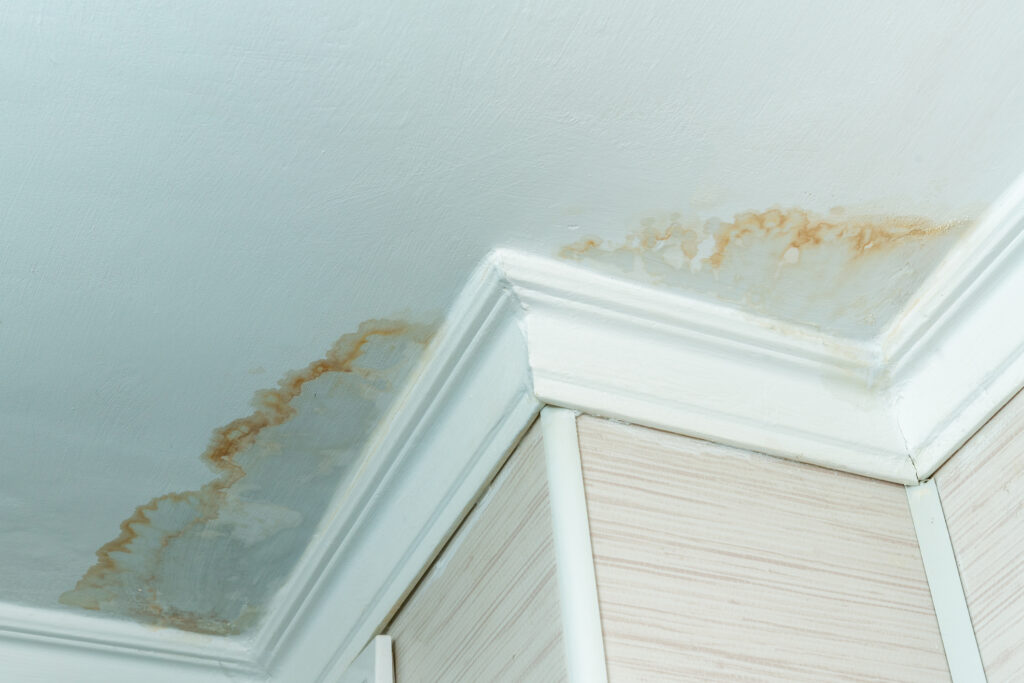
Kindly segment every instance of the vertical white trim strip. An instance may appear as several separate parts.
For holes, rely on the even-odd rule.
[[[593,557],[579,448],[575,412],[546,405],[540,413],[553,529],[553,535],[568,677],[569,683],[603,683],[608,682]]]
[[[915,529],[951,676],[953,683],[984,682],[986,678],[979,650],[937,489],[933,479],[917,485],[906,487],[909,505]]]
[[[395,683],[393,651],[393,646],[391,637],[386,635],[379,635],[374,638],[372,642],[374,650],[375,683]]]
[[[395,683],[392,650],[392,641],[389,635],[377,635],[370,642],[337,680],[337,683]]]

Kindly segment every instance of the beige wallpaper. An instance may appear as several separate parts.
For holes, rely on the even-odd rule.
[[[948,681],[948,672],[903,487],[724,447],[693,439],[583,416],[578,423],[610,680],[614,681],[739,680],[819,681],[846,680]]]
[[[935,477],[987,677],[990,682],[1024,680],[1024,394],[1018,394],[939,470]]]
[[[564,681],[566,673],[545,470],[539,426],[535,426],[512,455],[488,493],[463,524],[431,570],[385,631],[393,637],[397,683],[518,681]]]

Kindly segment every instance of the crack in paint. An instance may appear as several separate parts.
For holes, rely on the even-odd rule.
[[[195,491],[165,494],[139,506],[120,526],[120,535],[96,551],[97,560],[75,587],[59,597],[65,605],[120,614],[149,624],[217,635],[239,634],[257,622],[266,603],[294,565],[339,485],[354,473],[369,435],[420,357],[437,326],[394,320],[372,320],[362,323],[357,332],[342,336],[323,357],[284,377],[276,388],[258,391],[253,398],[254,412],[215,430],[202,458],[218,476]],[[283,430],[301,415],[306,421],[289,432]],[[245,558],[247,554],[271,563],[260,566]],[[303,392],[316,384],[320,391]]]

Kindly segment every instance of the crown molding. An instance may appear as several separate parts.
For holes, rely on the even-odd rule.
[[[55,610],[0,603],[0,678],[7,680],[74,681],[96,680],[111,681],[144,681],[158,683],[187,680],[199,683],[230,681],[256,681],[265,679],[265,672],[253,661],[248,642],[239,639],[196,634],[170,629],[158,630],[128,621],[62,609]]]
[[[922,286],[914,300],[882,337],[879,367],[887,376],[885,389],[921,480],[929,478],[959,447],[1024,386],[1024,238],[1024,174],[1005,191]]]
[[[722,306],[592,273],[577,266],[510,251],[499,251],[492,256],[522,304],[535,394],[546,403],[899,483],[918,481],[886,394],[874,386],[877,352],[871,345],[855,344]]]
[[[368,443],[361,477],[338,498],[257,632],[246,639],[200,636],[59,610],[36,610],[0,604],[0,662],[30,662],[59,681],[82,669],[111,672],[104,680],[184,680],[215,681],[335,681],[392,615],[546,403],[903,484],[924,480],[1024,384],[1024,317],[1017,313],[1024,282],[1024,179],[1000,199],[885,334],[871,343],[856,343],[687,296],[594,273],[567,262],[506,250],[492,252],[469,279],[411,382]]]

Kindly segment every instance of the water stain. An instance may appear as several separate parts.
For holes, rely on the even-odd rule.
[[[217,635],[240,634],[258,622],[266,605],[296,564],[336,492],[355,476],[371,433],[413,371],[436,327],[391,319],[362,322],[357,332],[341,337],[322,358],[280,380],[276,388],[260,391],[253,398],[254,412],[215,430],[202,458],[218,476],[197,490],[162,495],[140,506],[120,526],[120,535],[97,550],[97,560],[73,589],[59,597],[62,604],[121,615],[149,624]]]
[[[822,215],[798,208],[774,208],[766,211],[741,213],[729,220],[683,216],[679,213],[649,218],[619,243],[588,236],[560,249],[560,257],[583,262],[589,266],[651,284],[678,288],[700,297],[715,299],[748,310],[848,338],[865,339],[875,336],[895,317],[931,271],[972,224],[968,220],[940,222],[919,216],[887,215],[850,215],[840,207]]]

